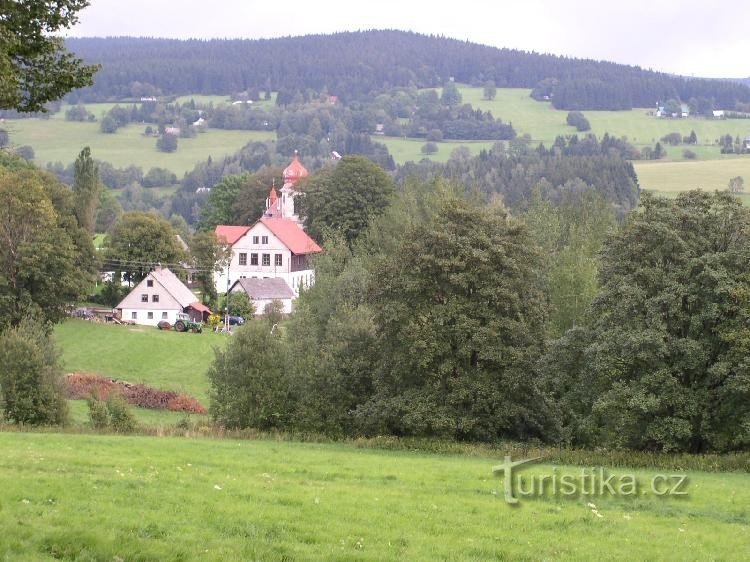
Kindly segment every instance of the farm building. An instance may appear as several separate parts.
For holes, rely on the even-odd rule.
[[[156,326],[160,321],[165,320],[174,325],[178,313],[186,313],[195,321],[206,321],[211,312],[206,306],[196,300],[195,296],[176,275],[167,268],[159,268],[152,270],[116,307],[117,314],[121,320],[133,322],[137,324]]]
[[[744,147],[746,150],[750,150],[750,134],[743,139],[743,143]]]
[[[230,290],[230,294],[245,293],[253,304],[255,308],[255,315],[263,315],[266,307],[274,301],[279,301],[282,305],[282,313],[289,314],[292,310],[292,302],[296,295],[283,278],[242,278],[234,282]]]
[[[217,292],[228,291],[239,278],[282,278],[296,296],[301,288],[310,286],[314,279],[314,273],[308,261],[309,256],[323,251],[316,242],[309,237],[302,227],[302,223],[294,208],[294,199],[298,194],[293,185],[301,178],[306,177],[308,173],[295,154],[294,161],[283,171],[284,183],[279,196],[275,187],[271,187],[264,216],[252,226],[217,225],[215,232],[217,236],[232,247],[232,257],[228,266],[214,276]]]

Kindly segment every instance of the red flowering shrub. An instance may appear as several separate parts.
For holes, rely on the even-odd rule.
[[[205,414],[207,410],[199,401],[192,397],[172,391],[155,389],[144,384],[132,384],[114,380],[91,374],[74,373],[66,376],[68,399],[85,399],[93,395],[102,400],[107,398],[113,393],[120,395],[128,404],[149,409],[165,409],[190,413]]]

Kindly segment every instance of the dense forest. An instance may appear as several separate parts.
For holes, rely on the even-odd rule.
[[[503,49],[437,36],[427,36],[409,32],[381,30],[255,40],[186,40],[139,38],[72,38],[67,40],[67,47],[89,62],[103,64],[93,86],[73,94],[73,101],[96,101],[134,97],[196,93],[223,94],[251,89],[276,90],[290,98],[290,93],[305,90],[326,91],[346,102],[371,98],[374,94],[401,86],[436,87],[452,78],[459,82],[481,85],[492,80],[497,87],[536,88],[540,97],[548,96],[557,107],[567,109],[624,109],[632,107],[648,107],[670,98],[686,100],[702,97],[711,100],[718,107],[732,110],[737,102],[750,103],[750,88],[737,82],[678,77],[620,64]]]

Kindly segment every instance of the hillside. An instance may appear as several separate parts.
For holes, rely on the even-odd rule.
[[[448,38],[393,30],[366,31],[253,40],[185,40],[122,37],[67,39],[67,47],[89,62],[103,65],[94,85],[72,96],[78,100],[89,101],[162,94],[223,94],[254,89],[289,91],[326,90],[345,101],[369,97],[389,87],[408,86],[437,87],[449,79],[479,85],[492,79],[498,87],[534,88],[545,79],[553,102],[557,94],[561,108],[590,109],[626,109],[632,107],[648,107],[672,97],[686,100],[700,97],[712,99],[716,105],[732,109],[737,102],[750,102],[750,88],[734,82],[683,78],[619,64],[497,48]]]

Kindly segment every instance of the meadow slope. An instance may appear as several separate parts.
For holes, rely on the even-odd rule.
[[[492,474],[494,460],[357,449],[349,445],[147,437],[0,433],[0,559],[27,560],[460,560],[595,560],[608,559],[741,560],[750,550],[750,474],[690,473],[686,498],[659,498],[648,492],[632,498],[581,496],[575,499],[551,498],[523,499],[515,509],[503,501],[503,482]],[[552,466],[534,465],[524,474],[550,474]],[[639,470],[634,477],[647,482],[654,474]],[[581,469],[556,467],[562,473],[575,473]]]

